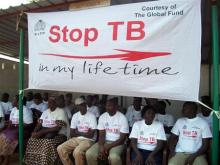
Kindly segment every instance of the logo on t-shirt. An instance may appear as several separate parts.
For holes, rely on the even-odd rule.
[[[187,126],[185,125],[184,124],[183,129],[187,129]]]
[[[197,131],[193,131],[183,130],[183,135],[187,137],[189,137],[196,138],[198,134]]]
[[[150,137],[146,138],[146,137],[141,136],[138,138],[138,142],[139,141],[146,144],[156,144],[157,142],[156,138],[154,137]]]
[[[142,131],[141,130],[140,135],[144,135],[144,132]]]

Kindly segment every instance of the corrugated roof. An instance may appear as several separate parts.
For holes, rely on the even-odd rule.
[[[16,26],[17,18],[22,11],[25,12],[42,12],[57,11],[68,10],[69,4],[73,3],[74,2],[81,1],[79,0],[41,0],[41,1],[29,3],[30,4],[22,4],[18,6],[12,7],[7,8],[9,9],[0,9],[0,53],[6,55],[16,57],[18,57],[19,53],[19,32],[16,31]],[[20,23],[20,24],[25,30],[25,55],[26,59],[28,57],[28,53],[27,24],[27,19],[26,14],[22,19]]]

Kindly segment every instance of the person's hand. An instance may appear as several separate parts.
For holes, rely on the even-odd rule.
[[[193,165],[193,163],[196,158],[194,155],[190,155],[185,161],[184,165]]]
[[[143,159],[141,153],[138,153],[136,156],[136,157],[133,164],[138,165],[144,164],[143,163]]]
[[[111,148],[110,144],[105,144],[104,147],[104,151],[107,156],[109,153],[109,151]]]
[[[103,160],[104,160],[106,156],[105,155],[105,150],[104,145],[100,145],[99,148],[99,152],[98,159]]]
[[[40,138],[42,136],[40,131],[38,132],[33,132],[31,137],[34,138]]]

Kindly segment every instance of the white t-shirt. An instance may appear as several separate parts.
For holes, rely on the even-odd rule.
[[[152,121],[154,122],[150,125],[146,125],[144,120],[142,120],[134,123],[131,133],[129,137],[129,138],[133,138],[137,139],[137,148],[145,150],[152,151],[156,148],[157,144],[157,140],[166,140],[166,137],[164,129],[163,124],[157,121]]]
[[[172,127],[174,124],[174,117],[170,114],[166,114],[164,115],[160,114],[156,114],[155,119],[157,121],[161,122],[164,126],[168,127]]]
[[[88,112],[84,115],[80,115],[82,114],[79,112],[75,113],[72,118],[71,123],[71,127],[69,128],[76,129],[80,132],[87,133],[89,129],[96,130],[97,128],[97,122],[96,117],[93,113],[86,111]],[[93,135],[95,136],[91,139],[83,137],[81,136],[77,138],[83,139],[87,139],[95,141],[96,139],[96,135]]]
[[[8,114],[6,115],[10,114],[11,111],[13,107],[11,102],[7,101],[9,102],[0,102],[2,106],[4,113],[4,114]]]
[[[32,99],[31,101],[27,101],[26,104],[26,108],[30,110],[31,105],[35,103],[34,102]]]
[[[178,119],[173,128],[171,131],[174,134],[180,137],[179,138],[176,148],[176,152],[180,152],[193,153],[197,152],[202,145],[202,139],[205,138],[211,138],[212,136],[210,129],[206,121],[199,117],[197,117],[193,119],[183,118]]]
[[[129,106],[125,115],[128,121],[129,127],[132,127],[135,122],[141,120],[142,119],[141,114],[141,109],[140,111],[136,111],[133,105]]]
[[[198,113],[197,116],[205,120],[208,124],[211,130],[212,130],[212,115],[211,114],[208,116],[203,116],[203,114],[202,113]]]
[[[106,134],[106,141],[115,141],[119,139],[120,137],[120,133],[129,133],[128,121],[127,120],[125,116],[120,112],[118,110],[114,116],[111,116],[106,112],[100,116],[98,124],[98,130],[105,130]]]
[[[67,132],[68,120],[64,111],[62,110],[64,109],[57,108],[53,111],[52,111],[49,109],[48,109],[42,113],[41,117],[40,118],[43,122],[42,121],[42,126],[48,128],[52,128],[57,126],[56,121],[56,120],[60,120],[65,122],[66,124],[66,126],[64,126],[60,129],[59,134],[67,135]]]
[[[4,114],[3,109],[0,103],[0,119],[1,117],[0,125],[0,129],[4,127]]]
[[[48,105],[42,102],[43,103],[38,104],[38,105],[34,103],[30,106],[30,109],[33,109],[31,108],[39,110],[40,112],[44,112],[46,109],[47,111]]]
[[[31,111],[27,110],[27,109],[24,105],[23,107],[23,123],[28,124],[34,123],[33,122],[33,115]],[[18,107],[14,107],[11,112],[10,115],[10,120],[12,123],[13,124],[19,124],[19,110],[16,108]]]
[[[69,120],[72,118],[71,108],[69,106],[65,106],[63,110],[65,111],[66,115]]]
[[[87,105],[87,111],[93,113],[97,118],[101,115],[100,114],[99,110],[97,106],[93,106],[89,107]]]

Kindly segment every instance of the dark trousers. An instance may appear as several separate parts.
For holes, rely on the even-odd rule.
[[[142,157],[144,164],[142,165],[144,165],[149,155],[152,151],[145,150],[141,149],[138,149],[142,156]],[[162,165],[162,152],[160,152],[155,156],[154,157],[156,165]],[[134,161],[136,157],[136,153],[133,151],[132,150],[131,156],[131,160]]]

